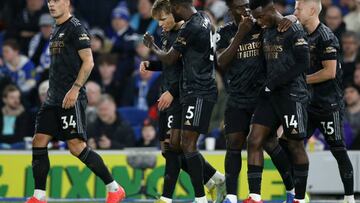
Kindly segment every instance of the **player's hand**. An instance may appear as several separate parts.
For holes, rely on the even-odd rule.
[[[295,16],[291,15],[289,16],[287,16],[282,19],[279,23],[277,29],[280,32],[286,32],[292,25],[294,23],[298,20],[297,19]]]
[[[250,32],[253,27],[254,23],[254,21],[252,17],[251,16],[247,17],[245,17],[241,16],[242,20],[238,27],[238,30],[241,30],[246,33]]]
[[[153,47],[154,41],[154,37],[147,32],[144,34],[143,41],[144,45],[150,49]]]
[[[142,61],[140,64],[139,71],[143,73],[147,72],[149,70],[145,69],[149,66],[150,62],[148,61]]]
[[[159,104],[158,102],[158,108],[161,112],[162,111],[168,108],[171,104],[174,98],[173,97],[169,91],[167,91],[163,93],[158,100]]]
[[[102,135],[99,140],[99,148],[102,149],[110,149],[111,145],[111,141],[106,135]]]
[[[62,104],[62,108],[66,109],[70,109],[70,108],[74,107],[78,97],[80,88],[78,87],[73,86],[67,93],[64,98]]]

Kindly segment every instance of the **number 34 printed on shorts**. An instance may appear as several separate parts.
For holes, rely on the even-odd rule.
[[[72,115],[70,116],[63,116],[61,117],[62,121],[62,129],[67,129],[70,125],[72,128],[76,128],[76,123],[74,119],[74,116]]]

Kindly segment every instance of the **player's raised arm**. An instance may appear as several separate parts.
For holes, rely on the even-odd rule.
[[[145,32],[143,41],[145,46],[146,46],[158,57],[160,61],[167,65],[170,65],[176,63],[180,56],[180,53],[174,49],[172,48],[167,52],[164,51],[159,48],[154,42],[154,38],[148,33],[146,33]]]

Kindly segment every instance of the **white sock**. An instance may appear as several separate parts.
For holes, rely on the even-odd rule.
[[[346,196],[345,194],[344,198],[344,202],[347,203],[355,203],[354,195],[352,195]]]
[[[118,183],[114,180],[114,181],[106,185],[106,188],[107,192],[114,192],[118,191],[119,187]]]
[[[224,183],[225,179],[225,175],[217,171],[216,172],[211,178],[215,183],[215,184],[219,184]]]
[[[227,196],[226,194],[226,198],[229,199],[231,203],[237,203],[238,201],[237,200],[237,196],[232,194],[228,194]]]
[[[210,190],[215,186],[215,182],[211,179],[209,179],[209,180],[205,185],[208,190]]]
[[[206,196],[202,196],[204,197],[195,197],[195,202],[198,203],[208,203]]]
[[[44,190],[35,189],[34,192],[33,196],[37,199],[43,201],[47,200],[46,199],[46,191]]]
[[[285,192],[288,193],[295,195],[295,189],[294,188],[291,190]]]
[[[250,197],[254,200],[257,201],[261,201],[261,195],[253,193],[250,193],[249,196]]]
[[[166,202],[167,203],[172,203],[172,199],[171,199],[161,196],[160,199],[161,200]]]
[[[299,200],[301,199],[294,199],[294,201],[298,201],[300,203],[305,203],[305,200],[303,199]]]

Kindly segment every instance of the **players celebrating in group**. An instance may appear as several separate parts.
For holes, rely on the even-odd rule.
[[[261,203],[261,182],[263,166],[263,148],[268,153],[282,178],[287,192],[286,203],[304,203],[309,165],[308,157],[304,145],[304,139],[309,138],[317,127],[323,133],[330,147],[331,152],[337,161],[345,191],[344,203],[355,203],[353,187],[353,169],[344,144],[342,132],[343,96],[341,85],[341,68],[338,60],[339,44],[332,31],[319,21],[318,16],[321,10],[321,0],[296,0],[294,16],[283,17],[275,8],[272,0],[226,0],[233,21],[220,28],[213,38],[210,19],[204,13],[196,11],[192,4],[192,0],[157,0],[154,5],[153,12],[160,3],[166,5],[167,11],[157,12],[156,17],[164,31],[162,49],[157,48],[151,35],[144,34],[144,43],[157,55],[161,62],[142,62],[141,71],[153,70],[162,67],[165,77],[164,82],[167,86],[159,100],[164,138],[170,128],[169,138],[164,140],[163,154],[166,159],[166,165],[164,185],[171,185],[173,189],[180,167],[189,173],[195,192],[195,202],[207,202],[204,195],[203,184],[213,180],[214,186],[223,184],[223,176],[207,163],[196,148],[196,142],[200,133],[207,133],[210,114],[216,99],[216,90],[214,74],[215,68],[224,73],[227,91],[229,95],[225,113],[226,152],[225,161],[226,196],[223,203],[237,203],[238,181],[241,165],[241,152],[247,139],[249,196],[243,203]],[[171,202],[172,189],[164,188],[164,194],[160,202]],[[174,162],[176,154],[182,154],[185,161]],[[216,203],[222,200],[223,196],[220,191]],[[277,137],[280,128],[283,132]],[[206,178],[206,174],[213,175]]]

